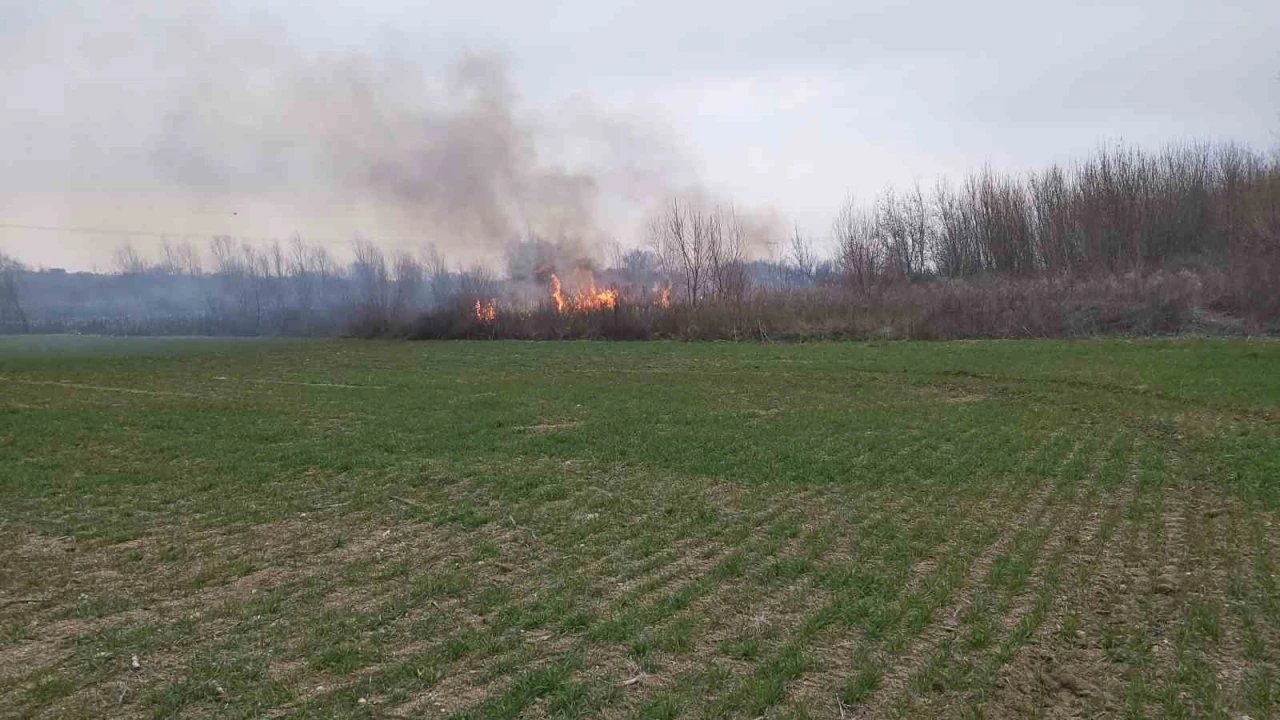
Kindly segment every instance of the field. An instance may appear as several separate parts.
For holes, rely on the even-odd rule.
[[[65,337],[0,340],[0,715],[19,717],[723,718],[1016,717],[1280,717],[1280,343],[1200,340],[831,344],[249,342]]]

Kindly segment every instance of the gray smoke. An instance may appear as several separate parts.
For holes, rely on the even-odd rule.
[[[402,58],[349,51],[307,51],[295,44],[284,29],[268,21],[235,19],[212,3],[79,2],[52,9],[16,9],[0,40],[0,67],[13,81],[11,99],[0,113],[0,214],[0,221],[136,229],[162,233],[285,236],[297,230],[324,243],[347,242],[355,233],[393,245],[432,244],[469,258],[494,258],[508,243],[530,234],[594,247],[619,231],[627,212],[645,211],[689,175],[683,155],[660,127],[600,112],[581,98],[548,111],[526,108],[504,62],[496,55],[470,54],[435,72]],[[57,242],[100,263],[120,238],[58,236]],[[20,256],[49,237],[0,229],[0,246]]]

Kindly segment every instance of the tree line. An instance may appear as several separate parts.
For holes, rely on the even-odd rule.
[[[504,277],[483,266],[452,270],[435,247],[389,253],[372,241],[356,239],[345,261],[299,237],[262,246],[215,236],[203,251],[190,243],[164,242],[153,259],[126,245],[117,250],[111,275],[37,273],[0,254],[0,328],[10,332],[68,329],[110,332],[187,332],[201,334],[349,334],[433,337],[686,337],[863,336],[880,331],[903,337],[993,336],[1131,331],[1180,331],[1205,316],[1233,318],[1263,332],[1280,324],[1280,158],[1233,144],[1181,144],[1154,151],[1122,146],[1102,148],[1088,158],[1019,175],[984,168],[954,183],[888,189],[867,203],[848,200],[832,222],[830,255],[799,232],[762,259],[756,231],[733,206],[675,197],[651,216],[644,247],[612,249],[604,263],[573,237],[550,240],[532,234],[508,245]],[[607,318],[563,318],[547,312],[547,282],[551,271],[581,274],[622,291],[623,306]],[[500,300],[499,321],[476,323],[474,302]],[[672,307],[652,308],[660,291]],[[1005,318],[997,322],[971,316],[976,312]]]

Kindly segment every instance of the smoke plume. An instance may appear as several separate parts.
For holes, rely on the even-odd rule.
[[[210,2],[164,4],[83,2],[53,10],[34,7],[16,13],[8,31],[0,31],[0,65],[15,82],[0,125],[0,223],[139,231],[134,237],[0,227],[0,247],[38,262],[83,267],[104,262],[113,247],[129,239],[145,248],[151,235],[284,237],[297,232],[324,244],[348,243],[356,234],[392,246],[435,245],[465,260],[492,260],[513,240],[532,234],[593,248],[626,230],[628,212],[645,211],[688,175],[688,163],[661,127],[631,118],[610,116],[580,97],[549,108],[528,108],[498,55],[468,54],[435,71],[391,54],[304,50],[275,22],[234,18]]]

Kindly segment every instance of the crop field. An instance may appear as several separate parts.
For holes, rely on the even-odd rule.
[[[0,339],[0,717],[700,718],[1169,717],[1280,717],[1280,342],[1195,340],[764,345],[758,344],[119,340],[69,337]]]

